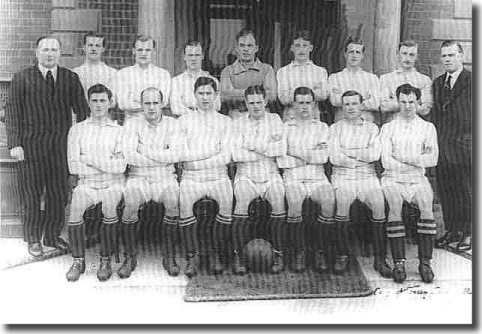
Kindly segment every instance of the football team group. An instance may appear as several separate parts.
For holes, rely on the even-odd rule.
[[[155,41],[148,36],[138,36],[133,45],[134,64],[118,71],[102,62],[107,40],[100,34],[89,33],[84,37],[85,63],[71,71],[58,65],[62,47],[56,37],[46,36],[37,40],[37,64],[18,73],[13,78],[6,113],[7,135],[11,156],[19,161],[22,191],[25,198],[25,235],[30,255],[40,258],[48,247],[72,251],[73,263],[67,273],[67,280],[76,282],[85,271],[86,230],[84,212],[101,202],[99,281],[109,280],[113,272],[111,258],[120,232],[124,259],[116,273],[122,278],[129,278],[143,258],[138,258],[139,208],[151,201],[164,205],[164,213],[158,223],[163,250],[162,263],[169,275],[178,275],[181,269],[176,260],[176,244],[180,244],[186,257],[185,275],[193,278],[199,271],[199,227],[207,229],[210,273],[221,274],[229,265],[234,274],[242,275],[248,272],[243,255],[243,248],[253,237],[253,211],[260,202],[269,203],[269,213],[265,237],[272,244],[273,260],[270,272],[276,274],[288,268],[296,273],[306,270],[306,248],[313,249],[312,270],[342,275],[349,266],[350,250],[348,230],[351,205],[357,200],[368,207],[374,248],[373,266],[382,276],[402,283],[406,278],[405,225],[401,215],[404,202],[413,203],[421,213],[416,225],[420,277],[427,284],[435,279],[431,264],[433,248],[455,241],[460,251],[471,247],[470,223],[471,117],[470,95],[471,73],[463,68],[463,49],[456,41],[444,41],[440,47],[442,64],[446,72],[434,81],[415,70],[418,46],[414,41],[401,42],[397,51],[399,68],[378,78],[360,67],[366,50],[362,41],[349,38],[344,47],[346,68],[329,76],[326,69],[313,63],[311,55],[315,42],[307,31],[296,31],[291,43],[292,61],[277,71],[257,58],[258,45],[253,32],[245,28],[236,36],[237,61],[223,69],[219,81],[202,69],[203,47],[198,41],[189,41],[184,48],[185,71],[171,79],[170,73],[152,63]],[[437,241],[433,209],[434,192],[425,174],[426,168],[435,166],[447,233]],[[203,199],[215,202],[212,223],[200,225],[194,207]],[[320,207],[315,220],[304,221],[303,204],[308,198]],[[69,243],[60,238],[67,203],[70,207],[67,223]],[[45,199],[45,224],[40,223],[40,204],[42,195]],[[113,116],[112,110],[120,110],[126,119],[120,122]],[[73,175],[78,179],[73,189],[69,181]],[[388,243],[393,261],[386,261]],[[229,245],[228,260],[221,255]],[[333,259],[329,258],[329,247],[334,247]],[[377,163],[383,167],[382,174],[374,167]]]

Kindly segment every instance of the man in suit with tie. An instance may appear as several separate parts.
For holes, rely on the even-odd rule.
[[[20,173],[20,190],[24,196],[25,213],[24,222],[24,235],[28,245],[28,252],[35,257],[43,256],[42,237],[43,235],[43,246],[64,250],[68,250],[68,244],[59,237],[63,226],[68,190],[68,174],[66,153],[67,135],[72,123],[72,111],[76,114],[78,122],[85,119],[89,109],[78,75],[68,69],[58,66],[60,55],[60,44],[58,40],[49,36],[38,38],[36,52],[37,64],[15,74],[12,80],[8,104],[6,110],[6,121],[8,144],[11,156],[19,161]],[[45,224],[41,224],[40,217],[41,198],[45,191]]]
[[[472,136],[471,121],[471,72],[463,68],[463,49],[457,41],[444,41],[441,45],[441,62],[446,72],[434,80],[433,87],[434,99],[433,122],[436,126],[439,137],[440,156],[437,171],[438,190],[440,195],[446,232],[444,236],[437,241],[436,246],[443,247],[449,243],[457,241],[457,250],[461,251],[471,249],[471,205],[472,201],[471,168]]]

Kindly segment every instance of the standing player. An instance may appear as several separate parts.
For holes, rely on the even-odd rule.
[[[315,65],[310,58],[310,54],[313,49],[312,39],[309,31],[302,30],[295,33],[292,42],[290,50],[294,55],[294,60],[289,64],[279,69],[277,73],[278,91],[278,96],[280,101],[285,107],[285,113],[290,113],[294,90],[298,87],[307,87],[313,90],[316,102],[323,101],[328,98],[328,75],[325,68]],[[320,119],[320,110],[317,108],[313,110],[315,119]],[[288,117],[290,115],[283,115]]]
[[[126,168],[126,162],[121,151],[122,128],[109,118],[108,112],[112,95],[111,91],[102,84],[96,84],[88,89],[88,94],[91,113],[91,117],[73,126],[69,132],[68,139],[68,161],[70,173],[78,175],[79,181],[73,192],[68,227],[69,240],[73,258],[73,263],[66,276],[68,281],[76,281],[85,270],[85,226],[83,222],[83,214],[86,209],[101,202],[103,217],[100,232],[100,265],[96,275],[100,281],[107,281],[112,275],[111,261],[110,257],[115,250],[117,237],[116,228],[118,219],[117,207],[122,197],[124,182],[124,172]]]
[[[118,103],[119,108],[125,113],[126,120],[135,115],[139,114],[143,111],[140,100],[141,92],[146,88],[151,87],[155,87],[160,90],[163,96],[163,107],[168,104],[171,88],[171,80],[169,72],[152,64],[152,59],[156,45],[155,41],[150,37],[141,35],[137,37],[133,47],[133,53],[135,57],[135,65],[123,68],[118,72],[114,82],[114,88]]]
[[[266,112],[266,93],[263,86],[249,86],[245,91],[245,97],[248,114],[243,115],[234,122],[235,133],[237,138],[233,154],[233,161],[237,163],[237,170],[234,182],[234,193],[236,200],[236,205],[233,218],[233,243],[234,253],[233,270],[235,274],[244,274],[247,270],[241,262],[243,245],[247,241],[246,226],[248,215],[248,208],[252,200],[258,197],[265,199],[271,204],[272,211],[269,223],[269,231],[273,244],[273,264],[271,271],[276,274],[284,268],[282,253],[286,214],[284,200],[285,192],[282,178],[279,173],[276,158],[286,154],[286,141],[284,135],[283,123],[277,114]]]
[[[78,74],[86,95],[89,88],[95,84],[102,84],[112,90],[113,81],[117,72],[117,70],[105,64],[102,60],[102,56],[105,50],[106,40],[104,36],[93,32],[89,32],[84,37],[84,42],[85,62],[81,65],[73,69],[74,72]]]
[[[236,118],[247,110],[244,101],[244,91],[247,87],[255,85],[262,85],[265,89],[268,102],[274,102],[276,99],[276,80],[274,71],[271,65],[261,62],[256,56],[258,47],[254,32],[248,29],[243,29],[236,35],[236,50],[238,57],[236,61],[222,70],[221,75],[221,94],[222,102],[225,103],[229,110],[229,114],[232,118]]]
[[[202,46],[199,41],[188,41],[184,48],[184,58],[186,65],[186,71],[173,78],[172,83],[172,89],[170,103],[172,114],[177,117],[194,111],[196,108],[196,99],[194,95],[194,83],[200,76],[211,77],[207,71],[203,71],[201,67],[204,58]],[[216,101],[215,109],[220,110],[220,98],[218,94]],[[217,84],[219,82],[213,77]]]
[[[382,156],[382,162],[385,170],[381,181],[384,194],[389,206],[387,229],[387,234],[390,241],[392,256],[394,262],[393,277],[396,282],[403,282],[407,276],[405,270],[405,228],[402,219],[402,209],[403,201],[416,203],[420,211],[420,220],[417,224],[418,240],[419,272],[423,281],[429,283],[433,281],[434,275],[430,265],[434,244],[436,229],[433,212],[433,191],[428,180],[425,176],[425,167],[432,167],[437,164],[438,154],[437,133],[434,125],[420,118],[417,114],[417,108],[421,95],[421,90],[408,84],[402,84],[396,91],[400,111],[397,119],[383,125],[381,132]]]
[[[179,162],[180,150],[180,142],[178,126],[175,119],[162,115],[161,108],[163,98],[161,93],[156,87],[149,87],[142,92],[140,98],[143,108],[143,117],[134,118],[125,125],[125,134],[123,144],[123,150],[129,166],[129,175],[124,193],[125,205],[123,216],[123,235],[125,254],[125,260],[118,273],[121,278],[128,278],[137,265],[136,252],[136,230],[138,219],[139,206],[151,200],[164,204],[165,210],[163,221],[157,223],[162,224],[162,241],[165,251],[163,262],[163,266],[171,276],[176,276],[179,272],[179,268],[175,260],[175,243],[177,235],[179,186],[176,177],[174,163]]]
[[[377,123],[381,122],[378,111],[380,102],[380,87],[378,77],[374,74],[363,70],[361,66],[364,57],[365,47],[361,40],[349,38],[345,45],[345,54],[346,66],[342,71],[331,74],[328,79],[329,89],[329,96],[331,104],[335,107],[334,121],[336,122],[344,117],[342,96],[345,91],[352,90],[357,91],[362,95],[363,101],[361,106],[362,110],[362,116],[365,120]]]
[[[391,269],[387,264],[385,258],[386,254],[385,223],[385,209],[384,196],[373,163],[380,159],[381,149],[378,137],[378,127],[373,123],[362,118],[363,97],[356,91],[347,91],[341,96],[345,118],[334,124],[330,128],[330,159],[333,165],[332,184],[335,190],[336,204],[337,253],[335,267],[335,273],[342,273],[346,270],[348,261],[348,241],[347,228],[349,221],[350,206],[357,199],[366,204],[371,211],[371,220],[374,232],[374,268],[384,277],[391,277]]]
[[[429,114],[433,103],[432,92],[432,80],[427,76],[422,74],[416,70],[415,65],[417,59],[418,49],[418,45],[414,41],[409,40],[399,43],[398,54],[399,68],[392,72],[385,74],[380,77],[381,98],[380,107],[384,123],[388,122],[394,118],[399,109],[399,104],[396,97],[396,90],[400,85],[408,83],[421,90],[421,103],[417,109],[417,114],[424,116]]]
[[[184,140],[184,146],[181,157],[183,164],[182,178],[180,184],[180,217],[179,226],[187,257],[187,265],[185,269],[185,275],[191,277],[197,275],[198,257],[197,222],[193,214],[193,205],[200,199],[206,196],[216,201],[219,207],[212,230],[208,232],[210,236],[209,244],[213,249],[209,257],[210,272],[217,274],[223,272],[223,267],[219,257],[222,249],[224,249],[231,235],[232,206],[233,192],[231,182],[227,173],[227,165],[230,161],[232,148],[231,139],[231,119],[217,112],[214,107],[218,92],[216,83],[212,77],[199,77],[194,84],[194,91],[197,103],[196,111],[185,115],[180,118],[181,136]]]
[[[328,262],[326,257],[328,245],[333,237],[335,198],[333,188],[326,177],[323,164],[328,161],[328,154],[329,128],[325,123],[313,119],[313,111],[315,107],[315,93],[309,87],[299,87],[295,89],[293,106],[295,110],[296,120],[286,122],[288,150],[286,156],[278,159],[278,163],[284,170],[283,174],[288,205],[288,216],[287,220],[289,229],[288,234],[290,240],[295,251],[295,261],[294,270],[301,273],[305,268],[305,257],[304,250],[305,246],[304,233],[302,222],[302,210],[303,202],[307,197],[321,205],[321,211],[310,231],[316,244],[314,245],[315,253],[314,269],[323,272],[328,270]]]

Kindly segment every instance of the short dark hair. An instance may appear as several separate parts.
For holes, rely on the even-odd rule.
[[[147,35],[137,35],[132,45],[132,46],[134,49],[137,42],[137,41],[144,42],[152,41],[153,45],[153,48],[156,48],[156,41],[151,37]]]
[[[106,40],[104,35],[93,31],[88,31],[83,37],[83,41],[84,45],[86,44],[88,36],[89,37],[102,38],[102,46],[105,47],[106,45]]]
[[[401,41],[399,44],[398,49],[399,51],[402,46],[409,47],[417,47],[418,49],[418,44],[413,40],[404,40],[406,41]]]
[[[241,31],[240,30],[236,36],[236,42],[238,43],[240,38],[243,37],[250,35],[252,35],[254,39],[256,44],[257,44],[257,39],[253,30],[247,28],[243,28]]]
[[[346,41],[344,47],[344,51],[346,54],[349,44],[355,44],[362,45],[362,52],[365,52],[365,47],[363,41],[359,38],[354,38],[350,36]]]
[[[266,96],[266,92],[263,86],[261,85],[252,85],[254,86],[250,86],[244,90],[244,95],[246,99],[248,95],[262,95],[264,99]]]
[[[186,52],[186,48],[189,46],[193,47],[197,47],[197,46],[201,47],[202,52],[203,50],[202,45],[200,41],[196,40],[188,40],[184,45],[183,51],[184,53]]]
[[[97,84],[95,84],[90,87],[89,88],[87,92],[88,98],[89,100],[92,94],[97,94],[106,93],[108,97],[108,98],[110,101],[112,97],[112,93],[111,90],[104,85],[99,83]]]
[[[216,82],[213,78],[209,77],[201,76],[195,81],[194,86],[194,92],[196,92],[199,87],[202,86],[208,85],[212,87],[216,92],[217,90],[217,86]]]
[[[312,38],[311,36],[311,32],[307,30],[297,30],[293,35],[292,40],[292,44],[296,39],[300,39],[300,38],[305,40],[308,41],[313,44]]]
[[[363,97],[358,91],[352,90],[348,90],[343,93],[341,97],[342,103],[344,97],[355,96],[359,96],[360,103],[363,103]]]
[[[42,35],[44,36],[40,36],[36,41],[36,47],[38,48],[39,45],[42,40],[47,39],[54,39],[58,42],[60,47],[62,46],[61,43],[60,39],[53,35]]]
[[[441,50],[444,47],[448,47],[450,46],[457,45],[459,53],[462,53],[463,55],[464,51],[463,48],[459,42],[452,40],[446,40],[442,42],[440,48]]]
[[[313,91],[311,88],[302,86],[301,87],[297,87],[294,91],[293,96],[293,100],[296,101],[296,96],[301,95],[311,95],[313,99],[313,101],[315,100],[315,96]]]
[[[152,86],[150,87],[146,87],[148,88],[143,89],[140,95],[141,103],[143,102],[143,97],[145,92],[150,91],[156,91],[159,95],[161,102],[163,102],[163,95],[161,91],[157,88]]]
[[[396,96],[398,101],[400,94],[409,95],[413,93],[414,94],[415,94],[417,100],[419,100],[421,97],[421,90],[407,83],[408,84],[403,84],[396,88]]]

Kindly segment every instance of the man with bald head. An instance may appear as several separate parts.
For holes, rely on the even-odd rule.
[[[72,110],[76,115],[77,121],[83,121],[90,112],[78,74],[59,66],[60,44],[56,37],[44,36],[37,39],[36,55],[38,63],[15,74],[12,80],[6,114],[7,138],[11,156],[19,161],[20,173],[20,189],[24,196],[25,213],[24,220],[24,237],[28,244],[29,253],[35,257],[43,256],[42,237],[44,245],[67,251],[68,244],[59,237],[64,221],[68,190],[67,145],[67,135],[72,123]],[[41,229],[40,216],[40,201],[45,191],[45,227]]]

